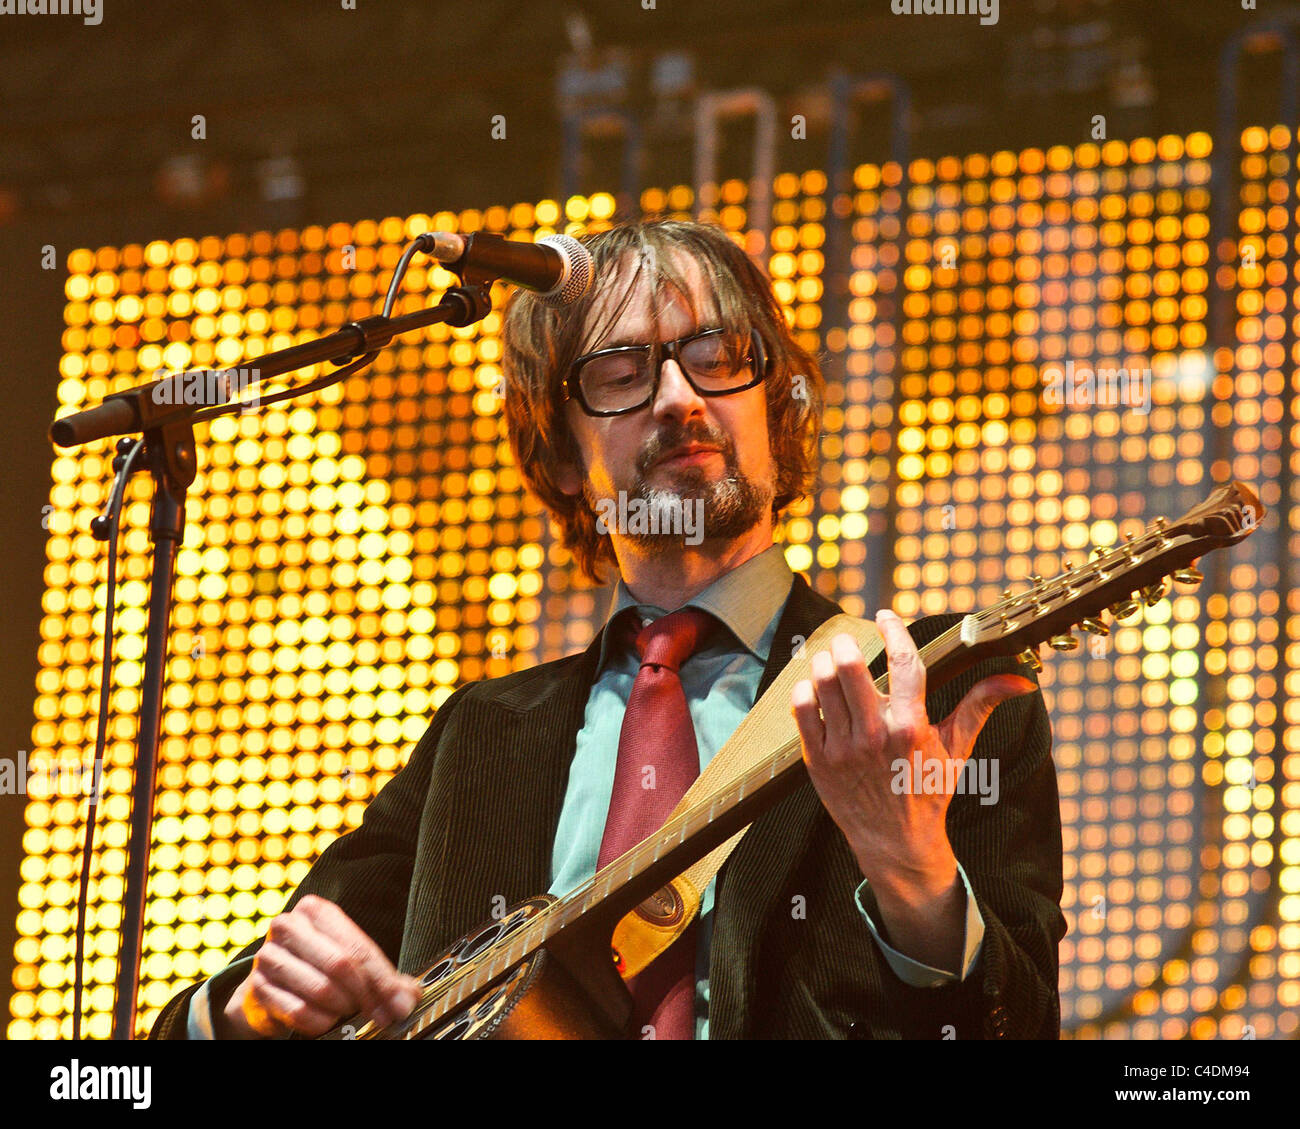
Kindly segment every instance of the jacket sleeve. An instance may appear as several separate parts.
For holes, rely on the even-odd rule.
[[[1063,888],[1061,823],[1049,718],[1041,690],[1005,701],[995,709],[981,732],[972,756],[995,760],[999,791],[995,803],[981,804],[979,795],[957,795],[949,808],[947,826],[952,849],[967,874],[985,928],[980,955],[969,977],[955,984],[920,989],[895,981],[904,1037],[931,1039],[1057,1039],[1060,1033],[1058,944],[1068,928],[1059,907]],[[995,673],[1031,674],[1012,659],[984,660],[935,695],[949,712],[973,684]],[[948,715],[931,715],[935,723]]]
[[[457,690],[436,713],[432,723],[411,754],[408,762],[366,807],[361,826],[333,841],[321,854],[285,905],[284,913],[310,893],[335,903],[396,963],[400,949],[419,832],[434,757],[446,722],[472,683]],[[200,981],[177,994],[163,1007],[149,1034],[150,1039],[186,1039],[191,998],[201,985]],[[207,981],[209,1006],[214,1013],[221,1009],[244,978],[248,965],[226,968]],[[255,954],[265,940],[263,936],[233,956],[232,963]]]

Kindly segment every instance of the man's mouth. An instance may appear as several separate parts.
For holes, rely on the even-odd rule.
[[[669,452],[659,459],[655,465],[690,465],[705,462],[712,455],[721,455],[720,449],[715,446],[705,444],[693,443],[682,445]]]

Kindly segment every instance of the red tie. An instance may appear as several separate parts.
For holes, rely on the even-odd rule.
[[[658,830],[699,774],[699,756],[694,729],[678,671],[681,664],[719,623],[710,613],[686,607],[652,622],[636,633],[635,644],[642,661],[629,698],[621,728],[613,793],[598,859],[599,870]],[[628,984],[633,995],[635,1032],[650,1024],[655,1039],[693,1039],[694,1031],[695,965],[698,921],[693,921],[668,949]],[[635,630],[637,621],[629,616],[623,630]]]

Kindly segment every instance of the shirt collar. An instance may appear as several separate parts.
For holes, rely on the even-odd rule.
[[[783,545],[775,544],[720,576],[707,588],[681,606],[695,607],[709,612],[722,622],[759,661],[766,663],[771,641],[769,628],[786,602],[794,576],[786,561]],[[676,610],[638,603],[620,576],[602,637],[597,670],[603,669],[606,660],[612,622],[625,609],[636,608],[643,619],[654,619]]]

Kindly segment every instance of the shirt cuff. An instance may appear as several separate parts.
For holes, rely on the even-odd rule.
[[[958,862],[957,869],[966,892],[966,902],[962,970],[960,976],[948,971],[934,968],[908,957],[894,949],[884,941],[872,917],[872,912],[879,916],[878,905],[866,879],[860,884],[855,893],[856,904],[891,969],[900,980],[914,987],[937,987],[965,980],[977,961],[982,947],[985,925],[964,870]]]
[[[250,966],[255,957],[249,956],[233,962],[223,971],[203,982],[191,997],[187,1014],[187,1037],[191,1040],[215,1040],[216,1036],[212,1019],[209,990],[217,978],[234,968]]]

